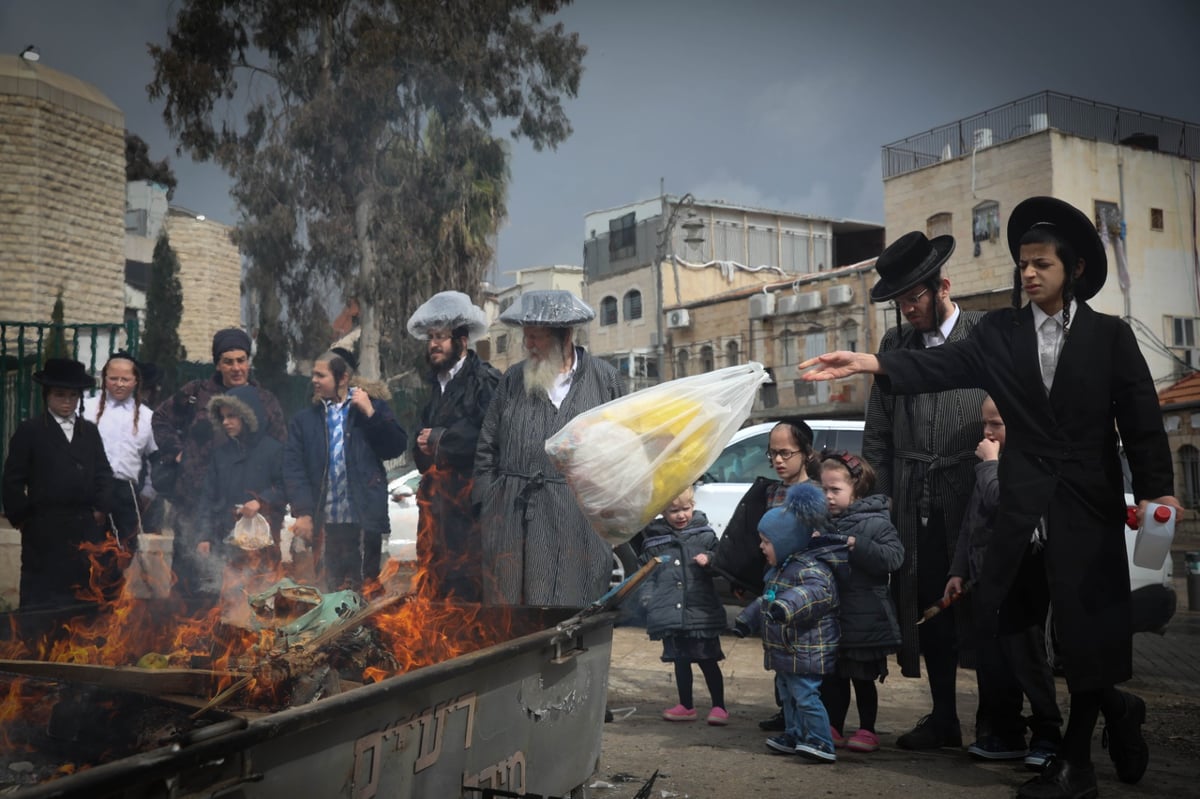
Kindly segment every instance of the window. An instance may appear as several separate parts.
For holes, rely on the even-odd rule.
[[[679,349],[676,354],[676,377],[686,377],[688,374],[688,367],[689,355],[688,351],[684,349]]]
[[[952,235],[952,214],[947,212],[941,212],[928,217],[927,222],[927,236],[930,238],[943,235]]]
[[[609,326],[617,323],[617,299],[613,296],[607,296],[602,299],[600,306],[600,326]]]
[[[736,339],[726,342],[725,347],[725,354],[726,366],[730,367],[739,365],[739,343]]]
[[[778,339],[780,359],[780,364],[785,367],[799,362],[796,349],[796,334],[788,328],[780,333]]]
[[[631,212],[609,222],[609,261],[633,257],[636,252],[636,224],[635,213]]]
[[[973,208],[973,241],[977,242],[988,241],[995,241],[1000,235],[999,210],[998,202],[993,201],[984,201]]]
[[[713,371],[715,367],[714,350],[711,345],[706,345],[701,348],[700,354],[701,362],[701,369],[704,373]]]
[[[496,338],[496,350],[498,354],[506,353],[508,349],[508,334],[499,334]]]
[[[509,296],[501,300],[499,307],[500,313],[502,313],[508,309],[513,303],[516,297]]]
[[[1183,505],[1188,508],[1195,508],[1200,507],[1200,450],[1190,445],[1184,444],[1178,451],[1182,475],[1182,494],[1180,498]]]
[[[642,296],[640,291],[635,289],[629,291],[624,295],[623,302],[623,310],[625,320],[634,320],[642,318]]]
[[[1160,208],[1150,208],[1150,229],[1153,231],[1163,231],[1164,227],[1164,221],[1163,210]]]
[[[841,348],[856,353],[859,333],[859,325],[853,320],[848,320],[841,326]]]
[[[1171,334],[1172,347],[1190,348],[1195,346],[1195,339],[1196,319],[1175,317],[1169,319]]]
[[[1115,240],[1120,236],[1121,214],[1119,207],[1116,203],[1101,201],[1095,201],[1095,224],[1103,239],[1106,228],[1109,240]]]

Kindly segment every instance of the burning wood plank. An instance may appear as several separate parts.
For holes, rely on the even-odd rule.
[[[116,666],[23,660],[0,659],[0,671],[4,671],[53,680],[70,681],[154,695],[180,694],[198,696],[208,695],[216,684],[243,676],[241,672],[175,668],[161,669],[150,669],[131,666]]]

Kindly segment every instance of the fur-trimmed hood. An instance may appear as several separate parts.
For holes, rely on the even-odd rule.
[[[385,382],[367,379],[360,376],[356,376],[351,379],[350,384],[351,387],[360,387],[365,390],[372,399],[378,399],[387,402],[393,397]],[[322,400],[314,394],[311,401],[315,405],[321,404]]]
[[[241,418],[245,430],[248,435],[254,435],[266,425],[266,414],[258,395],[258,389],[250,385],[237,387],[224,394],[214,396],[208,403],[208,416],[217,435],[224,435],[221,410],[225,408],[232,410]]]

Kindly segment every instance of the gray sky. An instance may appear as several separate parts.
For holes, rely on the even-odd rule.
[[[1072,2],[1041,0],[896,2],[892,0],[741,0],[581,0],[560,15],[588,47],[579,98],[566,104],[575,133],[556,151],[535,152],[523,143],[514,144],[508,220],[499,234],[498,265],[501,272],[548,263],[580,263],[586,212],[657,196],[661,176],[671,194],[693,193],[699,198],[883,223],[880,147],[891,142],[1046,89],[1137,110],[1200,123],[1200,1],[1162,0]],[[36,43],[44,63],[95,84],[126,112],[126,126],[148,141],[153,158],[170,157],[180,183],[173,202],[226,222],[235,222],[226,179],[220,169],[176,155],[161,118],[161,105],[149,102],[144,88],[153,74],[145,42],[164,40],[174,4],[165,0],[0,0],[0,51],[16,53]]]

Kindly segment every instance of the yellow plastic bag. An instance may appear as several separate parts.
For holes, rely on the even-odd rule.
[[[571,486],[582,509],[597,533],[614,547],[629,540],[704,473],[748,416],[758,389],[767,377],[762,365],[754,362],[660,384],[601,405],[575,418],[546,442],[545,451]]]

